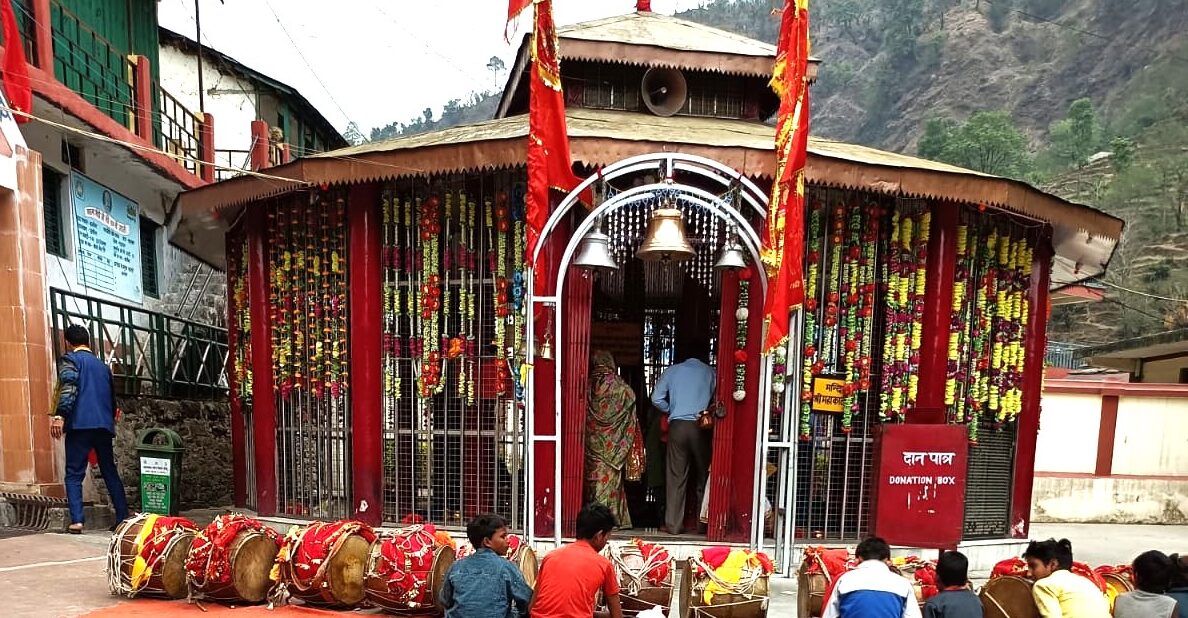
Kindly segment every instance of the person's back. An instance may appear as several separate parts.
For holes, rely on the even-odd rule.
[[[1174,618],[1177,613],[1177,603],[1175,599],[1165,595],[1172,575],[1173,561],[1160,551],[1149,551],[1137,556],[1132,565],[1136,587],[1135,591],[1121,595],[1115,601],[1113,618]]]
[[[87,348],[81,347],[64,355],[63,361],[72,363],[77,374],[77,380],[73,413],[66,420],[65,431],[104,430],[114,435],[114,391],[111,370]]]
[[[1032,541],[1023,555],[1027,561],[1032,577],[1036,580],[1032,590],[1032,595],[1040,614],[1044,618],[1111,618],[1109,604],[1103,592],[1087,578],[1074,574],[1070,570],[1073,560],[1071,544],[1067,539],[1060,540],[1050,539],[1046,541]]]
[[[663,372],[658,382],[652,398],[656,407],[669,414],[671,420],[696,420],[698,414],[707,408],[713,396],[716,374],[713,368],[698,358],[691,357],[678,364],[673,365]]]
[[[1177,618],[1188,618],[1188,556],[1182,556],[1177,553],[1169,557],[1173,564],[1167,595],[1177,603]]]
[[[823,618],[919,618],[921,614],[912,585],[907,579],[893,573],[886,563],[890,558],[890,548],[881,538],[869,538],[859,544],[856,553],[863,561],[857,568],[839,577],[823,614]]]
[[[518,569],[504,557],[508,547],[506,521],[493,513],[476,516],[467,526],[467,535],[476,550],[474,554],[454,563],[448,571],[438,600],[445,609],[445,618],[513,618],[526,616],[533,592],[527,585]]]
[[[937,576],[941,591],[926,602],[923,614],[925,618],[983,618],[983,608],[981,602],[968,587],[968,560],[961,552],[950,551],[942,553],[937,564]]]
[[[602,591],[611,618],[622,618],[617,575],[609,560],[599,554],[616,523],[612,513],[604,505],[592,504],[582,509],[578,517],[576,542],[548,552],[542,561],[530,614],[532,618],[589,618],[595,614],[595,598],[598,591]]]

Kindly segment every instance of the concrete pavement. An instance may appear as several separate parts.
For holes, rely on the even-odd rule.
[[[5,593],[0,604],[0,615],[22,618],[93,616],[97,617],[146,616],[165,618],[172,616],[230,616],[248,618],[252,616],[306,616],[343,614],[291,607],[270,611],[262,607],[230,609],[216,604],[190,605],[183,601],[127,600],[109,596],[104,570],[109,533],[96,532],[83,535],[37,534],[0,539],[0,589]],[[1077,559],[1094,565],[1128,563],[1138,553],[1155,548],[1168,552],[1188,552],[1188,526],[1154,526],[1099,524],[1037,524],[1032,527],[1032,538],[1070,538]],[[772,582],[769,618],[796,616],[795,581],[780,579]]]

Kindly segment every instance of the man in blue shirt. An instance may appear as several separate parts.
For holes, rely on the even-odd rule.
[[[90,452],[94,450],[118,520],[122,521],[129,516],[125,492],[114,461],[113,442],[115,431],[115,407],[114,389],[111,371],[89,348],[89,333],[80,325],[70,325],[65,332],[65,341],[70,350],[59,359],[56,401],[51,422],[51,435],[56,439],[65,437],[65,485],[72,522],[68,528],[71,534],[82,534],[84,517],[82,486]]]
[[[889,545],[882,538],[872,537],[860,542],[855,553],[862,562],[853,570],[845,573],[837,579],[823,613],[823,618],[921,618],[921,612],[911,583],[905,578],[891,571],[889,567],[891,557]]]
[[[491,513],[478,515],[467,526],[467,536],[475,550],[474,554],[454,563],[447,572],[438,601],[445,610],[445,618],[521,618],[527,615],[533,592],[516,566],[504,557],[508,549],[506,521],[500,516]]]
[[[678,351],[679,363],[670,367],[661,375],[651,396],[652,403],[668,417],[665,526],[661,529],[671,534],[680,534],[685,515],[687,488],[691,480],[696,497],[694,504],[700,505],[707,478],[710,458],[709,432],[698,428],[697,417],[709,407],[715,388],[716,370],[704,362],[708,347],[703,341],[686,342]]]

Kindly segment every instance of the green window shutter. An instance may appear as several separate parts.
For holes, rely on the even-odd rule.
[[[47,253],[59,257],[66,257],[62,208],[61,207],[61,190],[63,177],[52,169],[43,166],[42,170],[43,178],[43,209],[44,231]]]
[[[156,233],[159,227],[155,222],[141,216],[140,221],[140,246],[142,273],[142,285],[144,294],[154,298],[159,298],[159,278],[156,245]]]

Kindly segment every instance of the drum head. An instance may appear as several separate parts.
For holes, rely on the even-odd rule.
[[[520,548],[515,562],[525,581],[529,587],[534,589],[537,580],[539,568],[538,560],[537,556],[532,548],[525,545]]]
[[[982,589],[979,596],[982,602],[985,618],[1041,618],[1032,596],[1032,581],[1023,578],[1011,576],[1005,576],[989,580]]]
[[[1124,575],[1116,573],[1103,574],[1102,577],[1106,584],[1108,589],[1112,590],[1116,595],[1120,595],[1126,593],[1134,591],[1134,586],[1130,579]]]
[[[359,534],[351,534],[342,544],[337,551],[329,560],[326,575],[331,594],[337,603],[349,606],[353,606],[362,602],[365,596],[364,583],[364,575],[370,551],[370,544]]]
[[[279,549],[275,541],[258,531],[243,531],[238,534],[232,543],[230,555],[233,588],[242,600],[254,603],[263,601],[273,583],[270,578],[270,573]]]
[[[195,537],[194,532],[188,531],[175,533],[181,536],[166,555],[162,556],[156,570],[166,595],[174,599],[186,598],[189,594],[185,562]]]
[[[427,577],[426,586],[431,595],[430,601],[437,606],[447,573],[456,559],[456,551],[452,548],[447,546],[443,546],[438,548],[435,553],[432,565]]]

